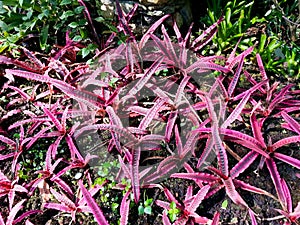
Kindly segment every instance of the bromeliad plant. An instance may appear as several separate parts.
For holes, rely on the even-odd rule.
[[[211,224],[216,225],[223,222],[219,212],[212,219],[198,215],[197,209],[203,200],[210,200],[215,193],[224,188],[232,202],[244,207],[248,211],[252,224],[257,224],[260,217],[249,205],[239,190],[240,188],[255,194],[260,194],[278,202],[283,207],[277,211],[285,216],[289,223],[297,222],[299,206],[292,211],[290,193],[277,165],[278,160],[299,169],[300,160],[287,155],[281,148],[287,145],[300,142],[300,125],[294,116],[299,110],[300,102],[297,96],[299,92],[293,90],[292,84],[283,87],[278,83],[272,83],[266,73],[260,55],[256,56],[261,76],[254,76],[245,69],[245,61],[255,48],[251,46],[240,54],[236,54],[237,44],[227,59],[222,56],[203,56],[199,54],[212,39],[223,19],[219,19],[198,37],[193,38],[191,26],[186,35],[182,35],[175,22],[170,29],[162,23],[170,16],[165,16],[153,24],[140,40],[137,40],[128,23],[133,16],[137,5],[128,13],[124,13],[117,1],[117,12],[119,20],[118,31],[126,37],[123,44],[109,50],[111,44],[116,34],[112,34],[104,49],[95,56],[93,65],[84,62],[76,63],[76,55],[84,46],[66,36],[66,45],[59,50],[54,49],[50,58],[44,59],[23,47],[20,53],[24,54],[25,62],[4,56],[0,57],[0,63],[10,66],[5,71],[8,80],[1,89],[1,93],[9,93],[14,100],[3,108],[11,112],[0,120],[2,126],[0,137],[2,145],[0,160],[10,160],[14,170],[20,159],[29,157],[26,152],[41,142],[49,142],[48,146],[42,145],[46,153],[43,170],[34,170],[38,177],[27,181],[23,188],[9,179],[1,172],[2,182],[11,184],[0,189],[5,195],[9,195],[10,223],[15,214],[15,207],[21,208],[18,202],[15,206],[10,193],[21,191],[25,195],[29,191],[27,198],[31,198],[38,190],[39,184],[46,184],[49,192],[43,203],[44,208],[69,213],[74,221],[79,214],[88,213],[94,217],[98,224],[108,224],[108,214],[100,209],[96,201],[97,193],[101,187],[95,187],[88,190],[85,186],[94,183],[93,165],[89,161],[96,161],[104,155],[81,153],[82,144],[78,141],[81,137],[87,144],[90,137],[97,137],[104,142],[99,144],[106,149],[106,154],[116,155],[120,164],[120,169],[116,177],[116,188],[121,189],[124,195],[119,205],[121,225],[129,224],[131,216],[139,204],[141,189],[158,188],[164,191],[168,202],[153,198],[153,202],[165,209],[161,211],[163,224]],[[260,168],[266,167],[270,174],[276,190],[276,197],[261,187],[252,186],[239,175],[253,168],[258,158]],[[182,179],[194,180],[197,186],[187,186],[185,200],[175,198],[162,182],[170,177],[175,178],[178,183]],[[283,123],[281,128],[297,134],[274,141],[269,137],[265,129],[273,118]],[[197,83],[204,77],[213,78],[212,86]],[[168,30],[173,28],[176,38],[176,44],[174,44]],[[20,131],[20,138],[16,141],[9,134]],[[176,215],[169,219],[168,214],[173,208]],[[74,173],[84,175],[85,180],[79,180]],[[244,124],[245,129],[236,129],[239,123]],[[235,145],[243,149],[242,153],[235,151]],[[79,2],[86,13],[87,9],[84,2]],[[153,159],[157,160],[155,164],[146,163]],[[21,82],[25,83],[25,88],[17,84]],[[19,109],[20,105],[27,109],[23,111]],[[17,115],[11,122],[7,119]],[[183,166],[187,172],[179,171]],[[252,135],[246,129],[251,127]],[[110,183],[104,179],[103,185]],[[79,187],[74,187],[74,183],[78,183]],[[78,196],[72,198],[76,191]],[[198,171],[204,167],[206,171]],[[123,180],[131,180],[125,184]],[[0,218],[0,223],[6,221]],[[8,132],[2,132],[5,128]]]

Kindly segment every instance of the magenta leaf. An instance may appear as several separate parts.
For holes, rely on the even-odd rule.
[[[286,204],[285,198],[284,191],[282,187],[281,180],[279,173],[277,169],[277,167],[273,159],[271,157],[270,159],[266,159],[266,164],[270,173],[272,180],[275,186],[276,191],[280,202],[283,207],[285,208],[287,207]]]
[[[78,184],[79,184],[79,187],[82,192],[83,196],[87,203],[87,204],[90,208],[92,212],[95,217],[95,220],[99,223],[97,224],[105,225],[109,225],[109,224],[104,216],[104,215],[102,211],[99,207],[98,205],[90,193],[84,186],[81,180],[80,180]]]
[[[285,155],[280,153],[275,152],[274,155],[274,157],[284,162],[297,168],[298,169],[300,169],[300,160],[297,159],[290,156]]]
[[[130,200],[129,199],[127,200],[128,196],[129,198],[130,191],[128,191],[123,197],[120,208],[120,214],[121,216],[120,221],[120,225],[127,225],[128,221],[129,209],[130,204]]]
[[[140,158],[141,148],[140,146],[136,146],[138,147],[133,149],[132,158],[131,172],[132,186],[134,197],[134,199],[136,203],[139,201],[140,195],[140,187],[139,170],[139,162]]]
[[[150,80],[151,76],[155,73],[163,60],[164,57],[161,57],[155,61],[148,69],[142,78],[140,78],[138,82],[130,89],[129,93],[130,95],[134,95],[142,89],[146,83]]]

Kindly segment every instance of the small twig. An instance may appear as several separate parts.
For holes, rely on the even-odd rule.
[[[224,146],[227,152],[231,155],[238,161],[242,160],[241,159],[241,157],[232,150],[229,146],[224,143]]]
[[[296,23],[288,19],[287,17],[283,16],[282,16],[286,21],[296,26],[296,27],[300,26],[300,24],[298,23]]]

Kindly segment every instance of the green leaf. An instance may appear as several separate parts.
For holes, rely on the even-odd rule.
[[[144,202],[145,207],[146,206],[150,206],[152,204],[153,200],[152,198],[148,199]],[[118,79],[118,78],[117,77],[117,79]]]
[[[221,208],[225,210],[227,209],[228,204],[228,200],[224,200],[222,203],[222,204]]]
[[[172,201],[170,204],[170,208],[173,209],[177,208],[176,207],[176,203]]]
[[[62,15],[60,17],[61,21],[62,20],[69,17],[74,15],[74,12],[70,10],[66,11],[64,11]]]
[[[78,24],[81,26],[83,26],[87,24],[87,21],[84,19],[82,19],[78,21]]]
[[[82,40],[82,37],[79,35],[77,35],[73,37],[72,40],[76,42],[78,42]]]
[[[112,211],[117,211],[117,210],[119,206],[119,204],[117,203],[112,203],[111,205]]]
[[[61,0],[63,1],[59,4],[62,5],[66,5],[71,4],[72,1],[70,0]]]
[[[9,30],[8,25],[4,22],[0,20],[0,29],[3,31],[8,31]]]
[[[40,46],[42,50],[45,50],[47,43],[48,37],[49,25],[45,25],[47,26],[44,26],[41,32],[40,39]]]
[[[81,14],[84,9],[84,6],[79,6],[75,8],[74,11],[76,14]]]
[[[80,30],[79,29],[80,35],[82,39],[86,39],[88,36],[88,34],[86,30],[85,29],[81,29]]]
[[[94,19],[96,20],[96,21],[101,23],[105,21],[106,20],[102,17],[98,17]]]
[[[143,215],[144,213],[144,208],[141,204],[138,208],[138,215]]]
[[[71,22],[68,26],[72,28],[74,28],[78,27],[78,23],[76,22]]]
[[[91,51],[87,48],[83,48],[81,51],[82,58],[85,58],[90,52]]]
[[[264,47],[266,42],[267,37],[266,34],[262,34],[260,40],[258,50],[259,53],[263,52]]]
[[[144,209],[144,213],[150,215],[151,215],[152,211],[152,210],[151,206],[146,206]]]
[[[109,83],[110,86],[113,87],[114,87],[115,83],[120,79],[118,78],[113,77],[112,79],[111,77],[111,81]],[[145,200],[145,204],[146,206],[146,202]],[[151,203],[150,202],[150,204],[151,204]]]

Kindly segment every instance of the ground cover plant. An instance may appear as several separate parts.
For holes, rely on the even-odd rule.
[[[299,111],[300,107],[298,84],[282,83],[270,75],[255,44],[238,52],[239,41],[227,49],[228,55],[216,54],[203,55],[203,50],[209,46],[222,23],[229,21],[228,13],[218,18],[209,27],[195,35],[191,26],[184,34],[174,21],[171,25],[166,21],[173,18],[167,14],[157,21],[138,40],[130,25],[138,5],[126,14],[116,0],[117,25],[107,40],[95,49],[95,56],[86,62],[78,57],[88,45],[70,37],[70,33],[65,31],[64,47],[51,49],[49,54],[40,54],[24,46],[16,46],[17,58],[8,50],[0,56],[1,93],[0,146],[0,225],[25,224],[190,224],[300,224],[300,155],[299,151],[300,133]],[[87,20],[92,21],[87,7],[83,7]],[[91,30],[96,31],[90,21]],[[249,68],[249,61],[255,65]],[[121,35],[123,42],[118,42]],[[80,6],[86,5],[79,1]]]

